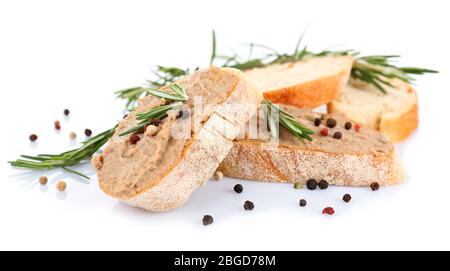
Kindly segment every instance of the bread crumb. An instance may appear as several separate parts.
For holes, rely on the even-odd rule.
[[[222,180],[223,178],[223,173],[220,171],[216,171],[213,176],[215,180]]]
[[[40,176],[39,179],[39,183],[42,185],[46,185],[48,181],[48,178],[45,176]]]
[[[59,181],[58,183],[57,181],[56,187],[58,191],[63,191],[65,190],[67,186],[65,182],[63,181]]]

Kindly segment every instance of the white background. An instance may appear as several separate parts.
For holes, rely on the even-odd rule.
[[[448,78],[449,66],[448,1],[233,1],[16,1],[0,1],[0,115],[2,127],[0,145],[0,249],[82,249],[215,250],[395,249],[450,249],[450,219],[449,148]],[[188,203],[174,211],[161,214],[149,213],[130,207],[104,195],[99,189],[95,178],[89,183],[59,171],[43,172],[29,172],[12,169],[5,162],[24,153],[60,152],[76,145],[69,142],[68,133],[76,130],[81,141],[84,127],[98,132],[111,127],[122,115],[123,102],[114,99],[113,91],[140,84],[149,76],[153,65],[206,66],[210,57],[210,30],[215,29],[218,35],[219,51],[226,52],[233,45],[243,42],[256,42],[269,45],[283,51],[293,50],[297,38],[310,24],[305,40],[309,48],[318,50],[331,45],[343,45],[370,54],[403,54],[401,64],[438,69],[440,74],[421,77],[417,82],[420,101],[420,128],[410,139],[398,146],[409,176],[404,184],[372,192],[366,188],[330,188],[325,191],[294,190],[291,185],[257,183],[226,179],[221,182],[210,182],[194,193]],[[203,214],[213,214],[216,223],[208,227],[201,226]],[[56,193],[55,182],[62,179],[68,183],[67,193]],[[327,218],[320,213],[324,206],[334,206],[337,214]],[[253,212],[245,212],[241,206],[247,198],[257,205]],[[40,174],[47,174],[51,180],[47,187],[42,187],[36,182]],[[238,195],[231,190],[236,182],[244,184],[245,193]],[[53,122],[56,118],[61,120],[63,128],[60,134],[53,132]],[[30,145],[27,138],[31,132],[40,135],[38,144]],[[340,198],[348,191],[353,197],[352,203],[344,204]],[[298,200],[303,197],[309,201],[306,208],[298,208]],[[72,111],[70,119],[63,118],[62,110],[67,107]],[[80,168],[93,176],[90,166]]]

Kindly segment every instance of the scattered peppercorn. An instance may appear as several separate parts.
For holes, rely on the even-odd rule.
[[[130,143],[134,145],[135,144],[140,140],[140,139],[139,135],[135,134],[132,134],[130,137]]]
[[[309,179],[308,181],[307,179],[306,185],[309,190],[315,190],[317,188],[318,184],[316,180],[314,179]]]
[[[177,119],[181,118],[183,115],[183,111],[180,110],[176,116]]]
[[[342,133],[340,132],[335,132],[333,136],[333,138],[337,139],[341,139],[342,137]]]
[[[300,199],[299,204],[300,207],[305,207],[307,205],[307,201],[304,199]]]
[[[344,126],[346,130],[350,130],[352,127],[352,123],[350,122],[346,122]]]
[[[70,112],[69,109],[65,109],[64,111],[64,115],[67,116],[71,113]]]
[[[125,114],[123,117],[123,119],[127,118],[128,116],[128,114]]]
[[[294,184],[294,188],[297,189],[302,189],[303,188],[303,184],[300,182],[295,182]]]
[[[74,132],[72,132],[69,134],[69,138],[72,140],[75,140],[77,136],[78,135]]]
[[[145,126],[144,129],[145,133],[152,136],[156,135],[158,132],[158,128],[154,125],[147,125],[149,126]]]
[[[84,132],[87,137],[90,137],[92,135],[92,131],[89,129],[85,129],[85,131]]]
[[[331,207],[327,207],[323,209],[322,214],[333,215],[335,212],[333,208]]]
[[[254,203],[250,201],[246,200],[248,201],[245,201],[244,205],[244,209],[246,210],[250,210],[250,211],[254,209]]]
[[[373,182],[370,186],[370,189],[371,187],[372,191],[376,191],[379,190],[380,186],[379,183],[375,182]]]
[[[355,124],[354,129],[356,132],[359,132],[361,128],[361,125],[359,124]]]
[[[319,181],[318,185],[321,190],[327,189],[329,185],[329,183],[325,180],[323,179]]]
[[[387,135],[383,134],[382,134],[379,139],[380,142],[383,143],[388,143],[389,141],[389,139]]]
[[[321,120],[320,118],[315,118],[314,123],[314,124],[316,127],[320,126],[322,121]]]
[[[67,186],[65,182],[63,181],[59,181],[58,183],[57,181],[56,187],[58,191],[63,191],[65,190]]]
[[[349,194],[345,194],[343,197],[343,201],[347,203],[351,201],[351,195]]]
[[[159,126],[161,124],[161,120],[157,119],[152,119],[149,123],[150,125]]]
[[[39,183],[42,185],[46,185],[48,181],[48,178],[45,176],[40,176],[39,179]]]
[[[29,137],[29,140],[32,142],[36,141],[38,138],[39,137],[35,134],[31,134]]]
[[[222,180],[223,178],[223,173],[220,171],[216,171],[214,174],[214,179],[217,180]]]
[[[324,128],[320,130],[320,134],[323,136],[328,136],[328,129],[326,128]]]
[[[327,127],[331,128],[335,128],[337,124],[336,120],[332,118],[328,118],[330,119],[327,119],[326,124]]]
[[[239,194],[243,192],[243,186],[240,184],[236,184],[233,189],[235,192]]]
[[[61,128],[60,120],[59,122],[58,120],[54,122],[54,127],[56,130],[60,130]]]
[[[202,222],[204,226],[206,226],[211,225],[214,221],[213,217],[209,215],[205,215],[203,218]]]

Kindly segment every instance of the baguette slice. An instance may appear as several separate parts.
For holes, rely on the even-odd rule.
[[[245,72],[249,78],[263,94],[265,98],[277,103],[292,105],[302,108],[313,108],[331,102],[348,81],[353,62],[353,58],[349,56],[327,56],[310,58],[293,63],[276,64],[263,68],[257,68],[249,70]]]
[[[247,122],[258,106],[262,98],[255,88],[244,76],[242,72],[234,69],[223,69],[212,67],[205,70],[201,70],[178,81],[177,84],[185,88],[189,96],[189,100],[181,108],[168,112],[168,115],[157,128],[158,132],[154,134],[156,129],[147,129],[144,133],[139,135],[141,139],[135,144],[131,144],[130,135],[122,137],[118,135],[136,125],[136,112],[145,112],[152,108],[164,104],[164,99],[159,99],[149,96],[142,100],[139,107],[129,116],[120,122],[117,130],[101,155],[93,158],[93,164],[97,171],[100,187],[106,194],[132,205],[152,211],[165,211],[176,208],[185,202],[194,190],[205,183],[211,176],[232,147],[232,140],[237,136],[240,126]],[[198,98],[202,98],[203,109],[194,106],[194,102],[198,102]],[[186,131],[186,127],[188,137],[181,137],[177,132]],[[239,115],[235,113],[237,104],[241,104]],[[167,86],[160,90],[169,91]],[[180,109],[184,114],[179,116]]]
[[[352,186],[367,186],[376,181],[381,185],[391,185],[401,182],[404,177],[402,168],[393,145],[387,142],[387,138],[375,130],[363,127],[358,132],[352,127],[349,131],[343,127],[348,120],[341,116],[332,116],[337,122],[337,127],[329,129],[329,136],[322,136],[319,131],[324,128],[327,116],[322,114],[303,109],[285,106],[284,109],[307,127],[315,132],[312,142],[300,139],[292,135],[285,128],[280,128],[279,145],[273,145],[264,140],[250,139],[235,140],[233,148],[221,164],[218,170],[222,171],[224,175],[231,177],[268,182],[292,183],[299,182],[304,183],[310,178],[327,180],[331,185]],[[313,123],[315,118],[323,118],[322,124],[317,128]],[[333,139],[333,134],[338,131],[342,133],[342,139]]]
[[[386,134],[392,142],[398,142],[404,140],[415,131],[418,126],[418,101],[416,92],[410,85],[399,80],[392,80],[391,82],[394,87],[386,87],[387,94],[383,94],[373,86],[359,81],[350,80],[350,82],[338,96],[335,100],[328,104],[328,112],[338,112],[343,113],[353,120],[367,126]]]

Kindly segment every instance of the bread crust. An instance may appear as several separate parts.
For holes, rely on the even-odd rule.
[[[253,84],[246,79],[241,72],[233,69],[223,69],[228,72],[235,73],[240,79],[230,96],[216,108],[215,112],[206,120],[200,130],[187,144],[183,150],[181,156],[168,172],[159,181],[141,193],[130,198],[119,198],[124,202],[150,211],[159,212],[171,210],[183,204],[189,197],[194,190],[205,183],[213,174],[219,164],[225,157],[232,147],[232,141],[237,135],[239,131],[239,127],[245,123],[254,113],[262,98],[261,94],[257,91]],[[245,103],[255,105],[254,107],[245,108],[240,114],[232,114],[230,105]],[[101,170],[102,162],[101,155],[93,159],[92,163],[97,169],[97,171]],[[99,173],[99,184],[103,191],[108,194],[108,190],[104,189],[102,185],[104,181]],[[212,72],[217,72],[218,68],[212,67]]]
[[[386,134],[391,142],[396,143],[400,142],[408,138],[417,129],[419,124],[418,107],[418,102],[417,93],[412,86],[408,86],[408,93],[413,93],[415,100],[408,109],[402,112],[393,114],[388,112],[381,114],[377,127],[373,127],[382,133]],[[350,118],[352,118],[346,114],[345,110],[340,110],[336,103],[338,103],[334,101],[327,104],[327,113],[338,113],[346,115]]]
[[[410,109],[403,113],[393,118],[383,117],[380,120],[379,127],[379,131],[387,135],[392,142],[400,142],[406,139],[413,134],[418,127],[419,124],[417,99],[416,102]]]
[[[228,155],[220,165],[219,170],[225,175],[230,177],[267,182],[292,183],[299,182],[305,183],[308,179],[313,178],[317,179],[324,178],[332,185],[345,186],[370,186],[371,183],[376,182],[385,186],[400,183],[404,178],[404,173],[400,162],[395,151],[387,154],[339,154],[320,151],[312,151],[281,147],[267,147],[247,141],[235,141],[232,149]]]
[[[264,98],[268,99],[275,103],[287,104],[302,108],[314,108],[330,102],[335,99],[337,95],[348,79],[349,73],[348,71],[342,71],[336,75],[318,78],[318,79],[293,86],[265,92],[263,94]]]

